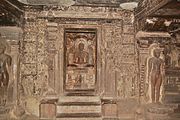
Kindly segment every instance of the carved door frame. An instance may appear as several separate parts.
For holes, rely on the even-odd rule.
[[[68,71],[67,69],[68,69],[67,63],[68,65],[68,60],[66,55],[68,54],[67,51],[68,53],[67,48],[67,38],[66,34],[71,33],[73,33],[77,35],[78,33],[86,35],[84,34],[95,34],[95,50],[94,48],[95,55],[94,57],[95,61],[94,61],[95,63],[93,67],[92,67],[95,71],[94,76],[95,74],[95,81],[94,85],[96,86],[97,82],[97,63],[96,65],[97,61],[97,29],[85,28],[65,28],[64,33],[64,73],[63,78],[64,76],[64,83],[63,85],[64,89],[63,87],[64,91],[65,91],[70,94],[74,93],[77,94],[89,94],[95,91],[96,88],[92,89],[94,88],[88,89],[83,89],[85,90],[78,88],[80,89],[74,90],[76,89],[72,90],[74,89],[68,89],[66,85],[67,76],[66,75]],[[88,67],[84,67],[82,68],[87,68],[88,71],[89,68]],[[83,37],[81,34],[80,38],[80,40],[82,36]],[[75,40],[74,41],[75,43]],[[88,55],[88,52],[87,53]]]
[[[99,25],[83,25],[67,24],[58,24],[58,31],[60,35],[59,39],[58,39],[59,49],[59,61],[59,74],[56,74],[59,76],[55,76],[60,79],[56,79],[56,83],[60,83],[58,85],[59,91],[58,91],[60,95],[72,95],[67,93],[70,93],[68,92],[64,89],[64,68],[65,70],[64,65],[65,64],[64,62],[65,58],[64,60],[65,53],[64,48],[63,46],[65,45],[64,34],[66,29],[92,29],[96,30],[96,44],[97,48],[96,55],[97,56],[96,59],[97,63],[96,64],[96,82],[95,91],[91,92],[83,93],[83,95],[96,95],[100,94],[100,89],[102,86],[100,85],[103,85],[101,78],[102,77],[101,72],[102,74],[101,61],[101,56],[100,52],[101,50],[99,45],[101,44],[102,35],[101,30],[101,26]]]

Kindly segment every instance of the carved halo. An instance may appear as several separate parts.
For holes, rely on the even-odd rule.
[[[155,49],[160,49],[161,51],[161,48],[160,48],[158,43],[154,43],[150,45],[149,50],[149,54],[151,57],[154,56],[153,53]]]
[[[88,45],[87,42],[88,41],[84,38],[77,38],[75,42],[75,46],[77,50],[80,43],[83,43],[84,45],[84,50],[86,50]]]

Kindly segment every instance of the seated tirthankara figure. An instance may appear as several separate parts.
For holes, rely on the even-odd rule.
[[[92,67],[94,66],[94,62],[93,49],[91,46],[88,46],[88,50],[86,52],[85,50],[83,42],[82,44],[81,42],[78,46],[77,50],[76,51],[74,47],[70,48],[68,56],[68,66],[79,66],[88,67]]]
[[[78,47],[79,47],[77,51],[75,52],[74,57],[74,63],[80,65],[89,63],[88,62],[88,54],[84,49],[84,44],[82,43],[80,43]]]

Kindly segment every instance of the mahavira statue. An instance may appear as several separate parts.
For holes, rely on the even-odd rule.
[[[160,90],[162,82],[162,71],[163,61],[160,57],[160,53],[161,53],[160,49],[154,49],[153,53],[153,57],[150,58],[148,62],[148,69],[149,67],[148,73],[149,81],[151,85],[151,98],[153,103],[158,103],[160,98]]]

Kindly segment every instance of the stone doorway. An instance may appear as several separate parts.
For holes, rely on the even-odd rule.
[[[64,69],[64,88],[65,92],[72,93],[82,93],[86,94],[94,92],[96,88],[97,79],[96,75],[97,67],[96,63],[97,48],[96,50],[97,44],[96,29],[82,29],[75,28],[77,29],[70,28],[72,29],[65,29],[64,42],[64,62],[65,60]]]

